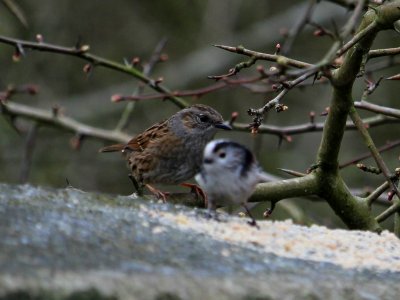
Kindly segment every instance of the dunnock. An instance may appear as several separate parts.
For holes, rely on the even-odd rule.
[[[153,193],[165,201],[166,195],[153,187],[149,184],[180,184],[194,176],[200,169],[202,161],[202,152],[207,143],[213,138],[216,133],[218,128],[225,129],[232,129],[229,125],[223,123],[223,118],[217,111],[207,105],[196,104],[177,112],[168,119],[155,124],[143,132],[132,139],[126,144],[118,144],[105,147],[99,150],[101,152],[108,152],[121,151],[124,155],[129,167],[131,171],[131,178],[139,192],[144,185]],[[199,188],[194,185],[186,184],[186,186],[195,187]]]
[[[208,214],[216,216],[216,205],[229,206],[239,204],[244,207],[251,219],[250,225],[257,226],[255,220],[250,213],[246,204],[248,199],[254,191],[257,184],[268,181],[269,177],[263,172],[251,151],[241,144],[232,141],[219,139],[209,142],[204,150],[203,163],[200,171],[195,178],[202,189],[206,192],[208,200]]]

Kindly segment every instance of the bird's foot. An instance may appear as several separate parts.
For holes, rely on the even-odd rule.
[[[197,197],[204,200],[205,207],[207,207],[207,196],[205,193],[198,185],[189,183],[182,183],[181,186],[190,188],[191,190],[190,192],[195,194],[196,196]]]
[[[263,214],[264,219],[265,218],[268,218],[273,212],[276,206],[276,202],[272,202],[271,205],[271,207],[266,210]]]
[[[243,203],[242,205],[244,208],[247,214],[251,219],[251,221],[246,222],[251,226],[253,226],[257,228],[257,229],[261,229],[260,228],[257,223],[246,204],[247,203]]]
[[[147,189],[155,196],[156,196],[157,199],[162,200],[163,203],[167,203],[167,197],[168,197],[170,193],[168,192],[163,192],[148,184],[146,184]]]
[[[260,228],[257,223],[255,219],[251,219],[251,220],[247,222],[250,226],[255,227],[258,229],[260,229]]]

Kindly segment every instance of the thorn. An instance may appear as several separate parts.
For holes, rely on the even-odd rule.
[[[297,171],[296,171],[288,169],[280,168],[276,168],[279,170],[293,176],[298,177],[302,177],[308,175]]]
[[[312,84],[314,85],[315,81],[317,80],[319,76],[318,72],[316,72],[313,78],[313,80]]]
[[[51,111],[52,109],[52,114],[54,118],[58,116],[60,112],[61,108],[58,104],[56,104],[52,106]]]
[[[18,43],[17,42],[16,47],[18,52],[21,56],[25,56],[25,51],[22,45]]]
[[[400,80],[400,73],[395,75],[394,75],[387,78],[385,79],[388,80]]]
[[[132,64],[129,62],[128,61],[125,57],[123,59],[124,65],[128,67],[132,67]]]
[[[279,135],[278,145],[278,149],[280,149],[281,146],[283,141],[283,136],[281,135]]]

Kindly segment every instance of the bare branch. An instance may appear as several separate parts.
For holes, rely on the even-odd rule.
[[[349,114],[353,122],[357,127],[362,136],[365,143],[371,152],[372,156],[385,177],[389,184],[392,190],[394,190],[398,197],[400,198],[400,193],[393,179],[393,176],[383,160],[380,154],[367,130],[355,108],[354,109],[354,105],[350,110]]]
[[[26,118],[37,122],[41,125],[59,128],[84,136],[96,138],[106,141],[125,143],[132,137],[124,133],[111,130],[107,130],[94,127],[78,122],[76,120],[60,115],[54,115],[53,112],[31,107],[25,105],[8,102],[0,104],[2,114],[4,114]]]
[[[358,3],[357,4],[352,15],[344,27],[341,36],[342,39],[344,39],[354,30],[359,17],[360,17],[362,13],[364,8],[367,1],[365,0],[360,0],[356,2]]]
[[[368,59],[376,58],[384,56],[392,56],[400,54],[400,47],[396,47],[398,48],[390,48],[382,49],[370,50],[368,54]]]
[[[400,207],[400,200],[396,199],[395,198],[395,202],[387,209],[379,215],[376,217],[376,221],[380,223],[384,221],[392,215],[399,211]]]
[[[152,70],[156,64],[160,61],[160,57],[164,48],[166,44],[167,40],[166,38],[163,38],[157,45],[153,52],[153,53],[150,58],[148,63],[145,64],[143,69],[143,73],[145,76],[149,76]],[[135,104],[133,103],[129,103],[122,114],[120,119],[115,129],[116,131],[120,131],[125,129],[127,127],[129,120],[131,114],[134,108]],[[139,95],[143,92],[144,88],[144,84],[140,84],[136,89],[136,90],[133,95]]]
[[[283,136],[301,134],[310,132],[323,131],[325,123],[310,123],[312,122],[302,124],[290,126],[278,126],[268,125],[262,124],[258,129],[258,133],[269,134],[273,134],[279,136]],[[382,125],[387,124],[400,123],[400,120],[393,118],[386,117],[381,115],[363,119],[364,124],[369,127],[373,127]],[[233,130],[244,131],[249,131],[251,125],[242,123],[233,123]],[[354,130],[358,128],[354,125],[351,121],[347,121],[345,127],[346,130]]]
[[[314,11],[315,7],[317,3],[317,0],[309,0],[308,6],[306,8],[303,15],[302,16],[298,21],[296,25],[290,30],[288,36],[283,44],[283,46],[281,52],[282,55],[287,55],[292,47],[293,44],[298,35],[299,35],[304,28],[309,22]]]
[[[87,61],[91,63],[95,66],[101,66],[121,72],[133,76],[146,84],[153,89],[165,95],[165,97],[181,108],[187,107],[188,105],[185,100],[182,99],[171,94],[170,90],[155,80],[145,75],[140,71],[131,65],[126,65],[97,56],[88,52],[90,46],[86,45],[78,47],[64,47],[47,43],[39,42],[41,43],[31,42],[0,36],[0,42],[17,47],[17,46],[23,48],[61,54],[73,56]]]
[[[392,117],[396,118],[400,118],[400,110],[389,107],[382,106],[378,105],[365,101],[357,101],[359,102],[354,102],[354,107],[373,112]]]
[[[385,182],[381,185],[367,197],[365,199],[368,205],[371,206],[373,202],[377,200],[381,194],[383,194],[389,187],[389,183],[387,182]]]
[[[340,169],[357,163],[372,156],[371,152],[367,152],[367,153],[362,154],[356,158],[353,159],[347,162],[340,164],[339,167]],[[377,150],[381,153],[392,149],[398,146],[400,146],[400,140],[395,140],[397,141],[389,142],[385,145],[378,148]],[[365,124],[364,120],[363,123]]]
[[[251,57],[253,57],[259,60],[264,60],[273,62],[277,62],[279,64],[283,64],[287,66],[298,68],[302,69],[303,68],[311,67],[313,65],[311,64],[289,58],[281,55],[272,54],[268,54],[254,51],[247,49],[242,46],[234,47],[222,45],[215,45],[215,47],[217,47],[227,51],[244,55]]]
[[[338,50],[337,49],[336,56],[337,57],[338,57],[342,55],[346,52],[358,42],[363,38],[369,34],[371,32],[375,31],[377,24],[376,22],[371,22],[367,27],[360,31],[355,35],[354,35],[350,41],[349,41]]]

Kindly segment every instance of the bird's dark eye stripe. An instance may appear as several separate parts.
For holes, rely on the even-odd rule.
[[[231,142],[224,141],[222,142],[220,142],[216,144],[214,149],[213,150],[214,153],[218,152],[221,149],[227,147],[230,143]]]

